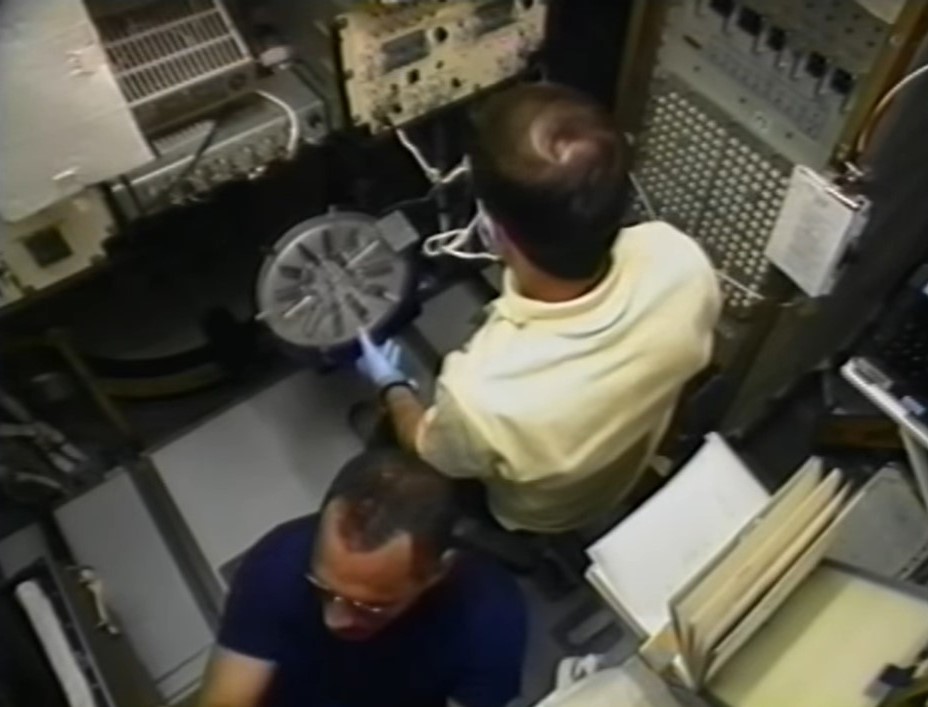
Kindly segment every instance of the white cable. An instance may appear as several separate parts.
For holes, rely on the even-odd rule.
[[[727,274],[724,270],[717,269],[715,270],[717,277],[748,296],[762,301],[767,299],[764,295],[749,287],[743,284],[734,278]]]
[[[468,228],[463,228],[440,232],[428,237],[423,241],[422,248],[422,253],[428,257],[436,257],[447,254],[456,254],[460,252],[458,249],[466,244],[469,239],[469,232]]]
[[[928,71],[928,63],[912,71],[901,79],[885,93],[872,111],[870,119],[859,134],[856,146],[858,154],[865,150],[884,111],[899,93],[907,86],[919,77]]]
[[[463,250],[467,245],[472,237],[480,218],[479,211],[464,228],[451,230],[435,234],[425,239],[422,245],[422,253],[428,257],[436,257],[447,255],[466,260],[478,260],[499,261],[498,257],[490,253]]]
[[[629,178],[633,187],[640,199],[647,215],[650,220],[657,220],[658,218],[656,211],[647,194],[642,187],[634,172],[629,172]]]
[[[403,129],[399,128],[395,128],[395,132],[397,137],[400,142],[413,157],[430,182],[435,183],[440,176],[440,172],[429,164],[419,149],[410,140]]]
[[[497,261],[498,257],[489,253],[466,250],[479,221],[480,216],[479,211],[466,227],[444,231],[430,236],[423,241],[421,250],[424,255],[431,258],[447,255],[465,260],[482,260]],[[445,174],[430,164],[420,150],[410,139],[402,128],[395,127],[394,130],[400,143],[412,156],[430,183],[437,186],[448,184],[469,173],[470,168],[466,157],[455,167]]]
[[[398,139],[407,151],[411,154],[431,184],[448,184],[468,173],[470,169],[466,158],[447,173],[443,173],[438,169],[430,165],[420,150],[410,139],[402,128],[396,127],[394,129]]]
[[[470,168],[468,160],[465,157],[456,167],[441,177],[440,176],[439,184],[447,184],[452,182],[465,175],[470,173]]]
[[[268,101],[273,103],[282,109],[286,115],[289,121],[290,129],[286,151],[287,159],[292,159],[296,154],[298,149],[300,137],[300,120],[295,110],[281,98],[269,92],[262,90],[257,90],[255,93]]]

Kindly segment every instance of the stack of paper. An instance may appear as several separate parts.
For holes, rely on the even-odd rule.
[[[712,678],[776,611],[819,564],[835,538],[842,521],[858,497],[848,501],[849,491],[838,469],[825,474],[820,461],[811,458],[771,500],[721,439],[714,436],[666,488],[589,551],[595,562],[589,574],[592,581],[624,617],[641,627],[652,644],[652,654],[661,654],[689,687],[699,688]]]
[[[769,498],[768,493],[720,436],[711,433],[702,448],[660,491],[587,550],[592,562],[587,577],[611,606],[644,637],[656,635],[670,623],[669,603],[676,592],[711,559],[718,549],[737,534],[745,524],[763,508]]]
[[[670,602],[674,633],[677,638],[681,660],[686,670],[686,680],[694,686],[701,686],[728,661],[818,565],[834,540],[843,518],[850,509],[847,500],[849,489],[842,485],[842,472],[835,470],[825,476],[819,460],[811,460],[792,479],[761,514],[728,546],[721,550],[702,572],[691,580]]]

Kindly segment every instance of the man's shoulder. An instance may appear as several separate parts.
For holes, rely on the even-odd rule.
[[[640,281],[650,283],[650,287],[642,288],[642,292],[651,293],[651,302],[673,301],[678,305],[681,301],[687,303],[684,309],[716,311],[720,305],[720,291],[714,266],[708,255],[697,241],[671,224],[661,221],[650,221],[624,230],[617,245],[617,253],[622,254],[626,262],[634,263],[633,270]],[[663,295],[676,292],[677,297],[667,300]],[[708,317],[713,324],[716,314]]]
[[[462,559],[452,578],[455,594],[460,598],[468,613],[482,617],[516,614],[524,611],[524,596],[515,578],[498,564],[480,556],[467,554]]]
[[[279,630],[292,616],[299,616],[299,609],[313,593],[307,591],[303,576],[308,564],[315,522],[312,516],[293,520],[276,527],[261,538],[246,552],[232,579],[217,640],[221,646],[236,653],[266,661],[279,662],[281,647]]]
[[[697,241],[684,232],[668,222],[656,220],[641,223],[623,230],[617,243],[618,248],[658,250],[665,261],[672,260],[679,262],[682,257],[685,264],[702,269],[711,269],[711,261]]]
[[[247,551],[239,571],[258,572],[264,575],[284,576],[290,574],[301,575],[304,568],[308,564],[317,524],[317,515],[308,515],[280,524],[265,534]]]

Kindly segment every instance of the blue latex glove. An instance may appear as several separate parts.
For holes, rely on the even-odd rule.
[[[411,381],[401,369],[399,363],[402,352],[398,344],[392,339],[387,341],[383,345],[378,345],[373,342],[366,331],[362,330],[359,337],[362,353],[356,364],[357,370],[380,390],[399,384],[406,385],[411,385]]]

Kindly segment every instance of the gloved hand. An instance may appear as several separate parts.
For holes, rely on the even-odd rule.
[[[383,345],[378,345],[373,342],[366,331],[362,330],[359,337],[362,353],[356,364],[357,370],[368,379],[381,391],[396,385],[408,385],[412,388],[412,382],[401,369],[399,365],[401,350],[398,344],[392,339],[387,341]]]

